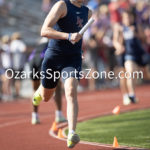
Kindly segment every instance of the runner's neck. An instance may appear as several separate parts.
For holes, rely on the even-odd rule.
[[[79,9],[82,5],[82,3],[80,2],[75,1],[71,0],[70,1],[71,3],[77,7],[79,7]]]

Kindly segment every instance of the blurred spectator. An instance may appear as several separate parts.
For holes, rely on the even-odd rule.
[[[45,15],[47,15],[47,14],[50,10],[52,7],[58,0],[42,0],[42,10]]]
[[[148,26],[150,25],[150,4],[146,3],[144,0],[142,1],[138,1],[138,3],[136,5],[137,21],[137,22],[141,24],[143,27]]]
[[[12,55],[12,60],[13,68],[15,75],[18,71],[19,73],[19,78],[20,78],[21,72],[23,71],[26,60],[26,56],[25,51],[26,53],[26,47],[25,43],[21,40],[21,36],[20,33],[16,32],[15,34],[14,32],[11,38],[12,42],[11,40],[10,48]],[[14,96],[16,97],[20,96],[21,83],[21,79],[19,79],[15,80],[14,79],[15,92]]]
[[[4,35],[1,40],[2,44],[1,49],[1,61],[2,65],[1,72],[2,88],[2,91],[3,97],[2,97],[4,100],[8,100],[12,98],[11,95],[11,80],[8,79],[5,75],[6,74],[4,74],[7,69],[12,68],[11,56],[10,51],[10,37],[8,35]],[[9,74],[8,75],[9,77]]]
[[[2,81],[1,77],[3,73],[3,69],[2,65],[1,54],[2,51],[1,46],[1,41],[0,43],[0,102],[2,99]]]
[[[49,11],[51,6],[51,1],[53,0],[43,0],[42,3],[42,10],[46,15]]]
[[[91,63],[93,67],[94,65],[92,64],[96,64],[98,71],[109,71],[114,69],[115,61],[114,50],[112,42],[112,39],[114,31],[114,26],[117,25],[121,25],[121,20],[122,12],[129,9],[133,12],[132,13],[136,19],[135,23],[138,24],[138,28],[142,28],[139,30],[145,30],[139,34],[140,38],[141,41],[142,39],[142,43],[147,50],[147,52],[150,52],[149,36],[150,16],[150,0],[85,0],[85,2],[93,11],[93,17],[95,20],[94,24],[91,27],[84,35],[84,44],[86,48],[87,46],[87,53],[90,57],[94,57],[91,55],[96,55],[96,56],[93,63],[92,60],[87,62],[87,65]],[[0,0],[0,12],[10,10],[12,6],[17,4],[18,0],[11,1],[5,0]],[[42,0],[42,5],[41,8],[45,15],[48,13],[51,7],[57,0]],[[97,44],[97,50],[91,51],[90,50],[89,45],[90,45],[89,41],[93,43],[93,39]],[[16,58],[14,61],[14,52],[13,54],[13,64],[18,64]],[[40,3],[34,6],[35,8],[41,4],[40,2],[37,3]],[[19,11],[22,10],[18,4]],[[13,16],[15,11],[15,10],[9,12],[13,12]],[[91,38],[94,34],[95,37],[91,39]],[[29,0],[25,3],[29,3]],[[5,25],[7,22],[4,21]],[[17,15],[19,15],[18,12]],[[5,12],[4,15],[6,14]],[[33,17],[32,15],[31,18]],[[11,21],[13,20],[12,18]]]
[[[146,75],[146,79],[150,79],[150,31],[150,27],[146,27],[144,31],[146,40],[145,45],[146,50],[147,54],[147,57],[145,59],[147,58],[149,60],[148,63],[149,61],[149,66],[146,67],[146,72],[145,70]]]
[[[6,0],[0,0],[0,13],[4,14],[2,15],[7,15],[9,8],[9,7],[5,1]]]
[[[136,19],[134,23],[138,25],[139,36],[140,40],[144,43],[142,43],[146,48],[149,53],[150,51],[150,39],[149,35],[150,29],[149,30],[150,22],[150,5],[149,0],[142,0],[144,1],[138,0],[111,0],[109,4],[110,5],[102,5],[102,1],[98,0],[91,0],[88,2],[88,6],[93,9],[93,16],[95,20],[94,24],[91,27],[85,34],[84,37],[84,43],[87,47],[87,54],[89,61],[88,61],[87,65],[90,64],[97,64],[99,60],[100,64],[101,67],[104,62],[105,70],[108,71],[112,71],[114,68],[116,59],[114,54],[114,50],[112,40],[115,28],[117,28],[121,26],[122,14],[125,10],[130,10]],[[94,39],[97,44],[97,46],[96,45],[94,51],[88,51],[90,50],[89,46],[91,43],[95,43],[93,41]],[[123,54],[121,55],[117,53],[116,54],[121,58]],[[93,56],[94,56],[95,59],[89,59],[89,58]],[[95,38],[90,39],[94,34]],[[143,35],[143,29],[145,30]],[[119,40],[123,42],[121,38]],[[121,49],[121,47],[119,48],[117,49]]]
[[[98,62],[99,58],[98,53],[98,44],[96,39],[94,35],[91,35],[91,36],[88,41],[88,44],[85,46],[87,46],[86,57],[87,58],[85,58],[88,69],[91,69],[90,75],[89,75],[91,78],[89,81],[88,79],[89,90],[95,90],[96,88],[96,80],[93,78],[92,78],[92,74],[94,71],[98,71]]]
[[[146,49],[149,54],[150,54],[150,27],[145,28],[145,32],[144,30],[146,41]]]
[[[111,0],[110,4],[109,4],[110,18],[112,24],[116,23],[120,23],[121,21],[121,17],[119,9],[120,8],[119,5],[118,1],[120,0]]]
[[[5,3],[5,1],[4,0],[0,0],[0,7],[2,7]]]
[[[114,50],[112,42],[112,39],[113,33],[110,21],[109,10],[108,6],[106,5],[102,5],[99,7],[98,14],[98,24],[97,22],[98,31],[96,33],[98,42],[99,40],[99,51],[100,55],[98,56],[102,57],[98,59],[102,59],[105,66],[105,70],[106,72],[113,71],[115,66],[115,61]],[[105,79],[105,84],[107,83],[108,86],[111,86],[110,81],[112,80],[107,79],[106,81]],[[102,60],[101,63],[102,65]]]
[[[95,10],[99,7],[101,0],[89,0],[88,4],[87,4],[90,9],[94,11]]]

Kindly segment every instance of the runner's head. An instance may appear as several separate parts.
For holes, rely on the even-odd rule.
[[[134,22],[134,17],[132,12],[130,11],[124,11],[122,14],[122,22],[125,26],[129,26],[133,24]]]
[[[18,32],[14,32],[11,37],[12,42],[14,40],[20,40],[21,38],[21,34]]]

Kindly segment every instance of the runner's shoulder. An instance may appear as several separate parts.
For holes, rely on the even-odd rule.
[[[66,4],[65,1],[61,0],[57,2],[54,4],[58,6],[56,7],[66,8]]]
[[[53,7],[55,8],[53,9],[55,9],[62,13],[61,18],[65,16],[67,12],[67,7],[65,1],[61,0],[57,2],[56,2]]]

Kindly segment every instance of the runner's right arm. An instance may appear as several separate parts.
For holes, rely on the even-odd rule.
[[[57,21],[65,16],[66,16],[67,12],[67,8],[65,2],[63,1],[58,1],[52,8],[48,15],[47,16],[42,27],[41,31],[41,35],[42,37],[46,37],[50,39],[55,39],[68,40],[69,34],[67,33],[56,31],[53,27],[57,22]],[[77,33],[73,33],[71,37],[71,42],[78,42],[82,37],[81,35]]]

